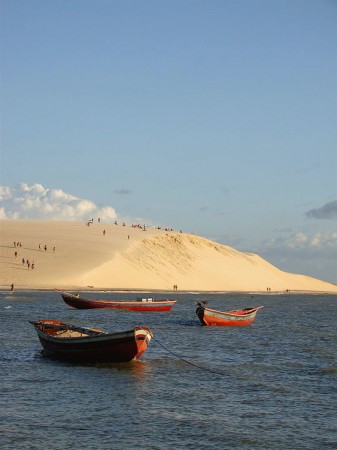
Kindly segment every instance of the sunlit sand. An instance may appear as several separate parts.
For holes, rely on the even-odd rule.
[[[299,291],[305,291],[337,293],[337,286],[307,276],[287,273],[280,270],[255,254],[240,252],[232,248],[191,234],[155,229],[144,229],[128,225],[114,224],[69,222],[2,220],[0,222],[1,232],[0,287],[7,290],[13,283],[15,289],[69,289],[126,290],[172,290],[175,284],[178,291],[230,291],[259,292]],[[27,259],[31,265],[28,269]]]

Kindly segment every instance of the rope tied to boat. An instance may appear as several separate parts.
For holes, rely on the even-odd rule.
[[[158,343],[162,348],[175,357],[184,362],[198,369],[215,374],[223,376],[226,376],[227,374],[223,372],[218,371],[201,366],[186,359],[180,356],[173,352],[161,343],[157,338],[153,337],[152,339]]]

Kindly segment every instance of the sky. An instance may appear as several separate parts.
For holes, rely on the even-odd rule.
[[[1,0],[1,103],[0,218],[62,220],[87,220],[98,217],[107,222],[120,221],[165,227],[191,232],[242,251],[255,252],[282,270],[306,275],[332,282],[337,282],[337,10],[337,1],[331,0]]]

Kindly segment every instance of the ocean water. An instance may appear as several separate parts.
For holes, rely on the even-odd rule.
[[[98,309],[78,311],[67,306],[57,292],[28,292],[0,293],[0,380],[0,447],[6,449],[183,449],[337,449],[337,295],[311,295],[211,294],[175,293],[169,296],[178,301],[171,313],[140,313]],[[150,326],[155,336],[148,349],[139,361],[114,365],[74,364],[48,359],[42,356],[40,343],[33,327],[28,320],[52,318],[85,326],[94,326],[109,331],[121,331],[139,325]],[[195,313],[195,302],[208,299],[210,307],[223,310],[263,305],[252,325],[244,328],[202,327]],[[135,299],[136,294],[100,294],[98,298]],[[156,294],[157,299],[167,298],[166,294]]]

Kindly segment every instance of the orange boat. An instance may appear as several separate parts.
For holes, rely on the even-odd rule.
[[[145,352],[153,336],[151,330],[147,327],[136,327],[130,330],[119,332],[109,333],[93,328],[86,328],[64,323],[58,320],[38,320],[40,321],[31,322],[34,326],[46,356],[52,356],[57,359],[75,362],[128,362],[132,360],[137,359]]]
[[[198,306],[196,310],[196,313],[200,321],[203,325],[210,326],[246,326],[251,324],[254,320],[256,316],[258,310],[263,308],[263,306],[252,308],[246,308],[242,310],[227,311],[225,312],[214,310],[207,307],[207,302],[197,303]]]
[[[108,308],[119,309],[123,310],[147,312],[151,311],[160,312],[170,311],[176,302],[175,300],[166,300],[156,301],[152,298],[137,298],[137,301],[125,301],[103,300],[83,298],[76,294],[72,294],[63,292],[61,295],[65,303],[74,308],[79,309]]]

